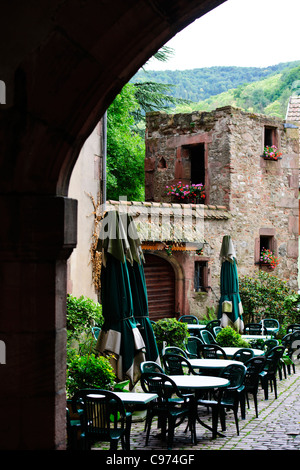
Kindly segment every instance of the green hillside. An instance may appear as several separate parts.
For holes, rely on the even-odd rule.
[[[196,110],[205,110],[209,111],[221,106],[230,105],[235,106],[250,112],[261,113],[284,118],[290,94],[300,92],[300,61],[280,64],[265,68],[241,67],[215,67],[182,71],[145,71],[141,70],[131,79],[135,83],[145,81],[155,81],[161,83],[168,83],[174,85],[170,90],[170,94],[177,98],[191,99],[191,104],[178,106],[171,112],[190,112]]]
[[[236,88],[209,98],[203,101],[189,105],[181,106],[176,108],[175,112],[189,112],[197,110],[206,111],[210,111],[219,107],[230,105],[237,107],[249,112],[260,113],[284,119],[286,114],[288,100],[292,93],[300,94],[300,66],[269,77],[265,79],[246,85],[242,85]]]

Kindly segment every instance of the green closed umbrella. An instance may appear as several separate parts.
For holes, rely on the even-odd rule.
[[[96,348],[102,354],[111,356],[111,361],[119,381],[129,379],[132,387],[140,379],[140,365],[145,359],[145,344],[133,314],[133,302],[128,268],[127,264],[139,259],[140,255],[139,241],[129,237],[129,230],[132,219],[126,214],[120,214],[116,211],[111,211],[106,214],[103,220],[99,238],[98,249],[102,248],[101,290],[102,312],[105,320],[98,338]]]
[[[131,282],[131,287],[135,319],[140,323],[140,331],[146,346],[146,360],[156,362],[160,364],[159,352],[151,323],[149,318],[147,290],[143,265],[141,260],[140,262],[134,261],[132,265],[128,262],[128,269]]]
[[[243,311],[241,299],[240,298],[238,276],[235,250],[230,236],[226,235],[223,238],[220,255],[221,263],[220,286],[221,295],[220,297],[218,313],[218,317],[221,321],[221,327],[232,326],[237,332],[242,333],[244,329],[244,324],[242,315]]]

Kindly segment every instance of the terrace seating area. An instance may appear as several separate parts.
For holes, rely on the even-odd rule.
[[[107,394],[100,390],[80,391],[73,399],[73,410],[77,407],[79,420],[71,420],[67,409],[69,441],[70,447],[87,449],[96,444],[102,448],[101,440],[108,440],[112,449],[131,450],[131,442],[143,441],[142,447],[169,449],[182,445],[181,439],[191,449],[196,448],[203,439],[220,440],[227,436],[228,424],[231,434],[240,435],[241,423],[246,422],[249,415],[257,420],[268,402],[278,400],[278,388],[284,388],[284,382],[300,376],[297,368],[300,358],[298,345],[300,340],[300,325],[293,325],[281,340],[274,338],[276,332],[272,331],[271,335],[267,335],[262,324],[260,337],[264,338],[259,349],[250,348],[228,348],[220,346],[214,330],[219,325],[213,324],[208,328],[202,328],[197,335],[190,335],[184,348],[166,347],[162,353],[160,365],[152,361],[146,361],[141,364],[141,378],[130,401],[126,391],[118,395],[114,401],[113,394],[109,395],[111,409],[106,417],[99,420],[99,395],[102,403]],[[137,408],[144,411],[144,427],[141,431],[142,422],[135,422],[131,412]],[[106,421],[106,435],[97,429]],[[92,396],[93,404],[85,402],[87,396]],[[112,418],[113,413],[118,413],[118,418]],[[254,331],[249,326],[249,336]],[[95,407],[91,415],[91,406]]]

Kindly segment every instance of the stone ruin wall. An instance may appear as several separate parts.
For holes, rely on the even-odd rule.
[[[236,111],[232,112],[230,128],[231,179],[230,210],[233,220],[233,230],[239,265],[239,271],[241,275],[249,275],[259,268],[253,263],[254,257],[254,241],[259,238],[260,229],[275,229],[275,235],[280,262],[273,274],[287,281],[293,289],[298,290],[298,271],[297,267],[299,226],[299,203],[298,199],[299,183],[299,157],[298,130],[285,128],[283,121],[262,116]],[[282,159],[276,162],[264,160],[261,156],[263,154],[264,126],[277,127],[278,131],[279,147],[282,152]]]
[[[207,295],[201,295],[190,290],[188,294],[191,312],[198,313],[201,306],[215,304],[219,295],[219,282],[220,268],[219,253],[223,235],[228,234],[232,236],[237,253],[239,275],[251,275],[260,268],[255,263],[255,240],[259,239],[260,229],[272,229],[275,233],[280,264],[272,273],[288,282],[293,289],[298,290],[298,274],[297,261],[298,257],[299,209],[298,197],[299,183],[299,130],[285,128],[282,120],[249,113],[230,107],[225,107],[212,112],[171,115],[163,113],[150,113],[147,117],[145,172],[146,192],[146,200],[167,201],[164,188],[176,180],[176,161],[180,147],[201,141],[205,143],[208,153],[207,169],[209,181],[209,205],[227,206],[231,214],[231,219],[225,221],[209,220],[205,221],[205,237],[208,242],[204,249],[204,255],[209,257],[209,263],[212,291]],[[278,131],[279,146],[283,154],[282,159],[276,162],[266,161],[261,157],[264,145],[264,126],[276,127]]]

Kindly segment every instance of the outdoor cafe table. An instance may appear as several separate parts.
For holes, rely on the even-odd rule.
[[[232,358],[236,351],[240,350],[242,348],[236,347],[222,347],[223,351],[227,354],[226,355],[229,359]],[[256,349],[248,348],[251,349],[253,351],[254,355],[255,356],[259,356],[264,354],[264,351],[260,349]]]
[[[158,397],[158,395],[154,393],[134,392],[112,392],[120,398],[125,405],[138,405],[136,404],[142,405],[146,405],[150,402],[154,400]],[[98,394],[91,394],[88,396],[93,397],[97,397],[101,396],[101,392]]]
[[[265,341],[265,340],[273,338],[272,337],[272,335],[254,335],[248,334],[250,335],[241,335],[242,339],[246,340],[247,341],[261,339]]]
[[[195,393],[196,400],[199,392],[216,389],[217,388],[223,388],[228,386],[230,382],[224,378],[212,376],[190,375],[170,375],[170,377],[181,391],[187,391]],[[212,431],[212,428],[201,420],[195,409],[195,419],[204,427]],[[224,438],[224,435],[218,432],[216,433]]]
[[[205,370],[206,371],[213,372],[217,375],[218,375],[220,371],[229,365],[234,364],[240,364],[240,362],[238,361],[223,359],[195,358],[197,359],[189,359],[191,366],[195,369]]]
[[[206,325],[200,324],[192,324],[186,323],[189,333],[193,335],[199,336],[199,331],[206,328]]]

